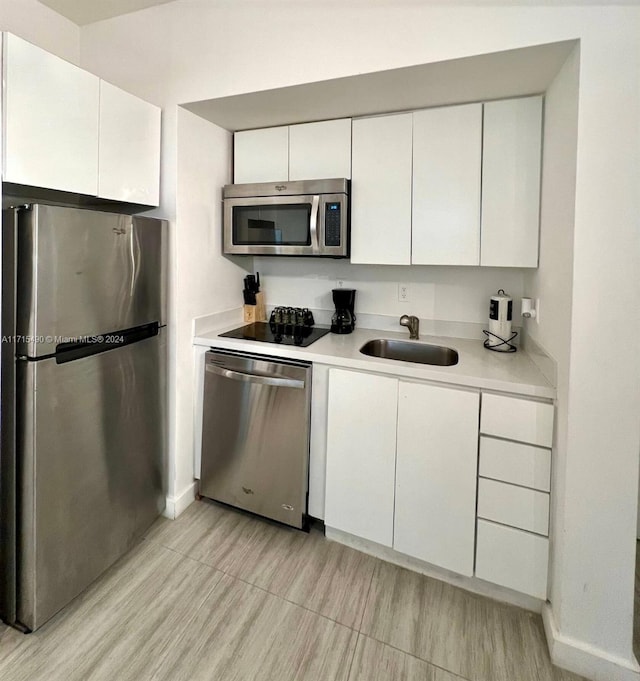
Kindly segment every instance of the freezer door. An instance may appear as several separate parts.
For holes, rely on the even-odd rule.
[[[151,338],[92,356],[58,364],[56,358],[18,362],[18,454],[20,463],[18,477],[19,510],[18,621],[33,631],[76,596],[135,543],[164,508],[165,346],[163,332]]]
[[[55,353],[56,346],[68,339],[104,334],[156,321],[163,325],[165,314],[164,292],[166,223],[160,220],[71,208],[35,204],[25,209],[20,209],[17,245],[17,353],[31,357],[39,357]]]

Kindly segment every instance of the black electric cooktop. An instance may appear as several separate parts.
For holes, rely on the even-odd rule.
[[[308,346],[323,336],[330,332],[330,328],[272,322],[256,322],[218,335],[225,337],[257,341],[302,347]]]

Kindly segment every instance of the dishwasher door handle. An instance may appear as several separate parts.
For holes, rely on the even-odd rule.
[[[210,372],[228,379],[262,385],[281,387],[285,387],[297,389],[304,389],[305,385],[304,381],[300,380],[259,375],[250,374],[229,370],[214,364],[206,364],[206,371]]]

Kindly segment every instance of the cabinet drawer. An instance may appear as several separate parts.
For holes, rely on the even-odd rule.
[[[481,422],[481,433],[520,441],[544,447],[552,447],[554,409],[552,404],[504,396],[483,393],[482,399]]]
[[[519,591],[544,600],[547,595],[547,577],[549,540],[543,537],[478,519],[476,562],[475,574],[479,578]]]
[[[546,536],[548,532],[549,522],[549,495],[544,493],[517,486],[480,478],[479,483],[477,516],[485,519],[494,521]]]
[[[489,437],[480,436],[480,455],[479,474],[484,477],[512,483],[546,492],[550,492],[551,450],[543,448]]]

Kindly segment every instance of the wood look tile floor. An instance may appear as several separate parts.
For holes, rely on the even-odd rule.
[[[580,681],[578,677],[551,665],[539,616],[492,601],[386,563],[328,540],[316,529],[307,535],[202,500],[192,505],[177,521],[157,520],[145,540],[39,631],[26,636],[6,627],[0,627],[0,678],[4,681],[263,681],[550,681]]]

